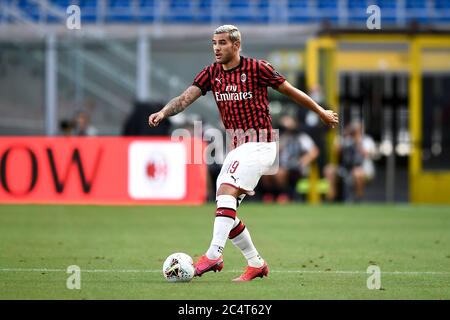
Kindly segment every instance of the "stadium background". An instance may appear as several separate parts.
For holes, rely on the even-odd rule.
[[[23,229],[20,220],[34,230],[43,221],[60,219],[56,228],[65,228],[79,211],[81,219],[102,219],[98,212],[110,211],[118,225],[126,218],[118,213],[129,210],[131,219],[143,219],[141,214],[161,216],[168,213],[182,220],[178,207],[145,206],[139,209],[128,207],[77,207],[68,204],[146,205],[151,204],[197,204],[199,212],[211,211],[213,205],[208,203],[207,167],[202,165],[185,165],[175,159],[179,151],[171,140],[159,137],[163,131],[151,131],[146,126],[148,113],[185,89],[199,71],[213,60],[210,39],[213,30],[220,24],[236,24],[242,33],[243,55],[268,60],[294,84],[340,114],[342,125],[336,130],[319,130],[325,137],[319,161],[313,164],[309,175],[298,183],[301,202],[267,209],[295,220],[296,212],[312,210],[326,222],[329,205],[314,207],[308,205],[323,203],[326,186],[321,164],[338,161],[331,142],[345,125],[358,118],[376,142],[375,179],[368,184],[364,200],[370,204],[361,207],[344,204],[331,207],[341,219],[334,221],[351,231],[353,219],[364,225],[365,217],[386,210],[387,220],[397,216],[396,204],[406,205],[406,211],[411,210],[411,221],[403,216],[395,222],[398,232],[417,232],[418,238],[410,244],[432,255],[422,267],[426,271],[436,266],[445,271],[448,266],[448,241],[450,184],[450,0],[361,1],[357,0],[223,0],[54,0],[0,0],[0,154],[1,160],[0,217],[3,221],[2,270],[19,268],[24,250],[18,243],[29,229]],[[204,126],[220,128],[218,112],[211,94],[196,101],[185,113],[172,118],[166,132],[189,126],[196,120],[202,120]],[[94,129],[91,137],[64,137],[64,125],[80,112],[86,112]],[[50,297],[43,291],[16,290],[25,273],[0,272],[3,283],[10,291],[3,297]],[[271,112],[275,124],[282,115],[296,109],[290,102],[271,90]],[[371,4],[381,8],[381,29],[369,29],[367,22],[372,13],[367,11]],[[73,16],[73,11],[65,12],[73,3],[81,9],[81,29],[69,29],[66,24]],[[448,274],[443,271],[438,282],[444,287],[442,294],[417,295],[426,298],[449,298]],[[94,250],[94,244],[84,243],[89,252],[79,252],[80,257],[102,260],[103,254]],[[28,251],[34,260],[28,262],[28,269],[36,268],[47,250]],[[420,225],[427,220],[426,241],[439,242],[441,248],[423,246]],[[165,249],[149,251],[159,258],[178,249],[175,238]],[[300,297],[339,297],[339,280],[335,296],[317,293]],[[59,257],[45,265],[58,270]],[[248,206],[256,213],[265,209],[256,203]],[[374,225],[382,226],[385,216],[380,214]],[[390,297],[418,297],[401,292]],[[175,227],[182,240],[188,236]],[[61,204],[57,206],[35,206],[31,204]],[[137,266],[147,267],[144,261],[135,261]],[[289,299],[299,297],[293,288]],[[48,240],[54,250],[58,240]],[[406,262],[396,267],[410,270]],[[61,233],[61,242],[72,241]],[[148,176],[146,182],[139,178],[143,172]],[[90,298],[103,297],[97,291]],[[55,297],[80,298],[64,294]],[[209,225],[198,217],[193,220]],[[389,260],[380,250],[381,259]],[[127,265],[125,256],[119,264]],[[309,254],[320,256],[320,250]],[[421,216],[428,209],[431,215]],[[121,232],[115,224],[112,229]]]

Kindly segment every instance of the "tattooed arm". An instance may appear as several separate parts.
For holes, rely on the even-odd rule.
[[[183,111],[191,104],[197,99],[201,96],[201,91],[199,87],[192,85],[185,90],[180,96],[174,98],[167,103],[165,107],[158,112],[154,113],[150,115],[148,120],[151,127],[157,127],[161,121],[166,118],[177,114]]]

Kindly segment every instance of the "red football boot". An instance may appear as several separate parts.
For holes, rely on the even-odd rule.
[[[208,272],[209,271],[220,272],[223,268],[224,265],[223,260],[223,255],[216,259],[210,260],[212,259],[208,259],[206,255],[202,255],[194,265],[195,269],[195,276],[200,276],[204,273]]]
[[[247,266],[245,271],[242,275],[237,278],[236,278],[231,281],[238,282],[250,281],[257,277],[263,278],[262,277],[266,276],[267,278],[269,271],[268,265],[265,262],[263,266],[258,268],[256,267]]]

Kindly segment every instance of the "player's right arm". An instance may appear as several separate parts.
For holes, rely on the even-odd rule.
[[[150,127],[154,127],[158,126],[160,122],[166,118],[177,114],[183,111],[203,94],[201,90],[198,86],[190,85],[181,95],[176,97],[171,100],[158,112],[151,114],[148,119]]]

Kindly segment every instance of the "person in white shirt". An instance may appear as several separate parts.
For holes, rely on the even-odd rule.
[[[263,176],[263,188],[267,190],[263,196],[263,201],[268,202],[275,200],[280,203],[288,202],[294,199],[296,195],[295,189],[298,179],[309,175],[309,166],[319,156],[319,150],[311,137],[307,134],[300,131],[297,121],[291,116],[286,115],[280,118],[279,164],[279,168],[276,174]]]
[[[328,164],[324,170],[324,174],[329,183],[329,190],[327,194],[327,200],[334,201],[337,196],[337,177],[340,176],[344,181],[350,181],[353,188],[355,202],[363,199],[365,187],[368,182],[374,178],[375,174],[375,167],[373,162],[373,158],[376,149],[374,140],[368,135],[363,133],[361,124],[358,122],[354,122],[345,128],[343,136],[336,141],[335,146],[337,152],[339,156],[339,163],[337,166],[333,164]]]

